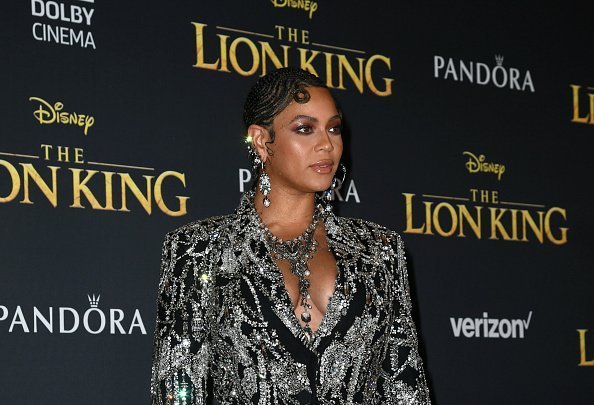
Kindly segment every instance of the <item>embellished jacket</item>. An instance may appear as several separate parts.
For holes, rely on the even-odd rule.
[[[429,404],[430,400],[411,311],[411,304],[403,244],[398,234],[374,223],[327,214],[324,219],[329,248],[336,258],[337,280],[325,314],[312,339],[308,340],[298,322],[281,273],[268,251],[257,213],[253,206],[253,193],[245,193],[235,214],[190,223],[168,234],[163,245],[152,373],[151,395],[153,404],[209,404],[213,398],[222,404]]]

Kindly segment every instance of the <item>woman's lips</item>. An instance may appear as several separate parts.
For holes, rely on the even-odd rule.
[[[333,165],[334,167],[333,161],[329,160],[324,160],[315,163],[309,166],[316,172],[322,174],[329,173],[333,170]]]

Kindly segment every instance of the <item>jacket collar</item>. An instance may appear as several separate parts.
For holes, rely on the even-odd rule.
[[[245,232],[246,239],[244,246],[248,248],[254,264],[245,269],[261,281],[265,289],[264,293],[272,299],[273,309],[288,329],[313,352],[319,344],[321,339],[329,334],[339,321],[341,312],[348,308],[351,297],[346,281],[352,279],[353,274],[346,274],[352,267],[353,262],[359,259],[359,245],[348,242],[359,239],[354,235],[349,235],[344,239],[343,231],[347,230],[343,219],[337,216],[330,210],[324,210],[322,221],[325,225],[328,244],[336,259],[337,277],[334,293],[330,300],[326,314],[314,336],[312,341],[307,340],[292,310],[292,305],[284,287],[284,280],[276,264],[269,253],[261,220],[253,204],[254,192],[248,191],[242,195],[239,206],[236,211],[241,229]]]

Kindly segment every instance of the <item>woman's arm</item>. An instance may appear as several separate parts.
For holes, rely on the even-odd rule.
[[[411,405],[430,404],[430,399],[422,361],[418,351],[418,341],[415,327],[411,314],[411,302],[403,242],[399,234],[393,233],[391,237],[391,243],[396,256],[396,270],[394,287],[392,291],[394,306],[393,320],[388,339],[386,351],[377,388],[381,404],[402,404]]]
[[[210,271],[204,267],[204,256],[208,238],[200,236],[199,232],[191,227],[184,227],[167,235],[162,249],[161,276],[159,286],[157,304],[157,319],[155,333],[151,388],[152,404],[206,404],[208,377],[208,361],[209,357],[207,307],[209,293]]]

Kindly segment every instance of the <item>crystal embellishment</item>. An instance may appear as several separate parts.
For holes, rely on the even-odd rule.
[[[312,221],[303,233],[294,239],[285,241],[273,235],[267,227],[260,221],[260,225],[264,232],[264,237],[272,257],[276,260],[285,260],[289,262],[292,274],[296,275],[299,280],[299,292],[301,300],[301,306],[303,309],[300,319],[304,322],[303,331],[308,339],[313,338],[313,332],[309,324],[311,321],[311,315],[308,311],[313,307],[308,302],[311,298],[309,292],[310,282],[308,278],[311,274],[307,264],[317,250],[318,242],[314,239],[314,234],[318,224],[323,218],[324,210],[322,206],[318,205],[314,210]]]

